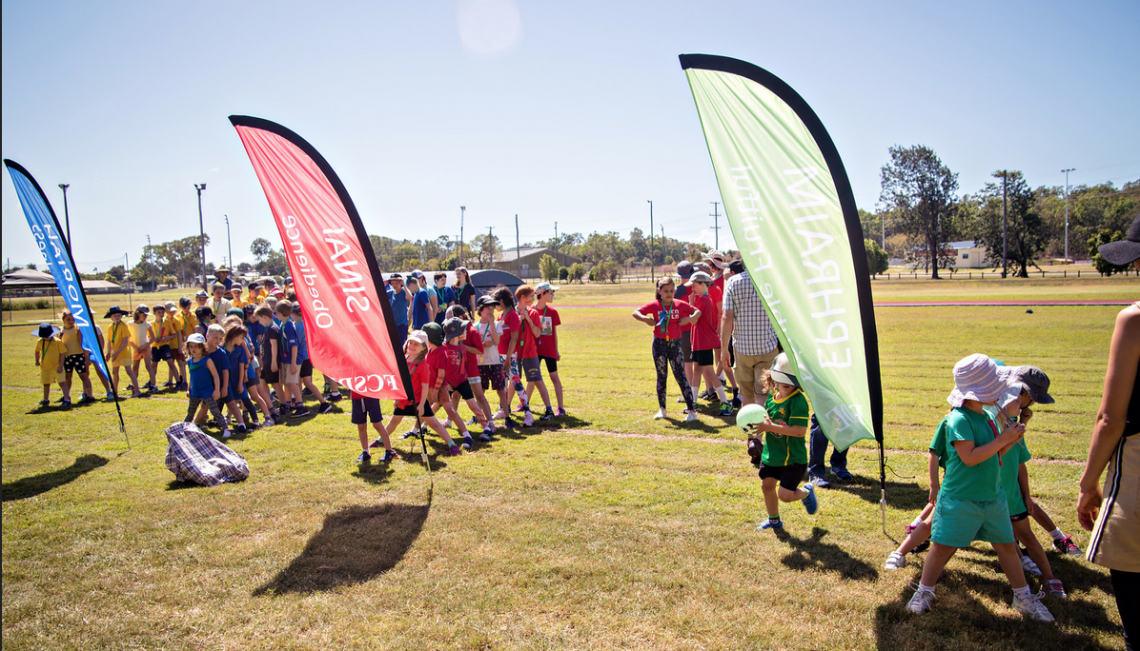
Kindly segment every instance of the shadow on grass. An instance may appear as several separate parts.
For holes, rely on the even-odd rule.
[[[790,569],[800,571],[812,571],[837,572],[844,580],[875,581],[878,577],[878,571],[871,565],[852,556],[838,545],[822,542],[822,538],[830,532],[814,526],[811,536],[806,539],[797,539],[785,530],[776,530],[776,536],[782,542],[787,543],[794,549],[780,561]]]
[[[901,509],[918,511],[925,507],[929,498],[929,490],[922,487],[915,483],[903,483],[889,480],[886,485],[886,496],[888,504],[893,507]],[[844,483],[836,481],[832,478],[830,490],[838,490],[850,493],[877,506],[881,498],[881,488],[879,480],[856,475],[850,482]]]
[[[1085,562],[1080,558],[1047,552],[1047,557],[1054,575],[1062,581],[1067,591],[1079,593],[1097,589],[1108,594],[1114,594],[1111,579],[1107,572]],[[955,554],[955,559],[962,559],[976,566],[981,571],[987,572],[1000,579],[1004,577],[995,551],[987,545],[970,548],[971,554]]]
[[[1064,629],[1054,624],[1028,620],[1010,607],[1012,592],[1004,576],[999,573],[992,578],[951,569],[937,586],[937,598],[931,611],[917,616],[906,612],[905,607],[913,592],[913,588],[903,588],[893,602],[877,607],[875,619],[877,648],[921,651],[945,649],[1030,649],[1037,651],[1084,649],[1097,650],[1112,648],[1103,646],[1096,638],[1096,631],[1118,636],[1121,628],[1109,619],[1104,607],[1094,602],[1073,596],[1066,600],[1046,599],[1045,604]],[[1093,629],[1082,633],[1069,632],[1077,628]],[[998,604],[987,603],[977,596],[982,596]]]
[[[2,501],[6,502],[34,497],[70,482],[89,472],[107,464],[109,460],[99,455],[89,454],[77,458],[71,466],[58,470],[17,480],[12,482],[4,483],[2,487]]]
[[[392,462],[382,463],[375,463],[370,461],[358,465],[357,470],[352,475],[368,483],[377,485],[386,483],[393,473]],[[380,448],[377,458],[383,454],[383,448]]]
[[[311,538],[303,551],[271,581],[255,590],[253,596],[327,591],[339,586],[365,582],[395,567],[418,537],[429,512],[430,505],[387,504],[380,506],[352,506],[326,516],[322,529]]]

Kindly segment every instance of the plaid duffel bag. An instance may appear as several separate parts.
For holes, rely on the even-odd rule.
[[[164,431],[169,442],[165,461],[167,467],[179,481],[188,481],[207,486],[213,486],[221,483],[242,481],[249,476],[249,468],[245,459],[224,444],[205,434],[194,423],[179,422],[172,425]]]

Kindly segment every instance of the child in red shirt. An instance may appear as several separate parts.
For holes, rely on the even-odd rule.
[[[491,292],[491,296],[497,301],[500,315],[495,327],[499,329],[499,342],[498,346],[506,388],[500,395],[500,411],[493,415],[493,419],[504,418],[504,427],[511,430],[515,424],[511,417],[510,405],[516,391],[522,390],[517,361],[517,355],[521,342],[521,321],[515,306],[514,294],[508,287],[500,286]]]
[[[681,337],[681,326],[698,321],[702,315],[687,302],[674,299],[674,282],[671,277],[663,277],[658,280],[656,289],[657,299],[632,312],[633,318],[654,327],[654,337],[652,349],[657,378],[657,393],[660,409],[653,418],[657,419],[666,418],[665,403],[667,370],[671,367],[686,403],[685,422],[693,422],[697,420],[692,391],[685,373],[680,343]]]
[[[522,323],[522,333],[519,357],[521,367],[527,382],[527,389],[525,393],[520,393],[520,398],[523,402],[524,418],[523,424],[526,428],[534,424],[534,418],[529,407],[529,398],[536,386],[547,408],[540,420],[547,421],[552,420],[554,415],[546,385],[542,378],[537,343],[538,338],[541,334],[541,318],[529,308],[534,299],[534,289],[524,284],[516,290],[515,295]]]
[[[537,348],[539,357],[546,365],[548,375],[554,388],[558,407],[556,416],[565,416],[562,385],[558,373],[558,361],[560,361],[560,354],[558,349],[556,328],[561,324],[558,311],[549,305],[554,301],[554,292],[558,289],[546,281],[536,286],[535,291],[537,302],[530,310],[540,325],[540,335],[537,342]],[[528,389],[528,401],[532,391]],[[548,420],[545,414],[541,420]]]
[[[438,392],[437,399],[448,415],[450,421],[456,425],[463,439],[462,447],[469,450],[473,444],[472,437],[452,403],[452,393],[459,395],[464,399],[477,420],[485,429],[480,439],[485,442],[490,440],[495,427],[489,424],[474,398],[474,394],[468,381],[465,360],[466,352],[459,340],[466,338],[469,322],[453,317],[445,320],[441,328],[441,335],[444,341],[443,345],[429,351],[429,363],[436,369],[434,387]],[[427,325],[424,326],[429,335],[429,349],[433,347],[432,334]]]
[[[714,371],[714,349],[719,347],[720,341],[716,318],[717,312],[710,294],[712,279],[706,272],[695,272],[689,283],[695,297],[695,305],[701,316],[692,331],[692,339],[693,357],[699,373],[705,380],[708,387],[715,392],[721,403],[719,414],[724,417],[732,414],[733,409],[717,376]]]
[[[418,330],[410,334],[404,346],[405,356],[411,376],[414,395],[412,400],[396,400],[392,417],[387,427],[388,431],[395,431],[404,416],[416,418],[418,422],[430,426],[448,445],[451,456],[460,455],[461,451],[434,415],[429,399],[432,392],[429,388],[433,375],[433,369],[426,359],[429,340],[429,335],[422,330]],[[369,447],[378,447],[381,442],[377,441]],[[442,344],[442,331],[438,333],[439,340]]]

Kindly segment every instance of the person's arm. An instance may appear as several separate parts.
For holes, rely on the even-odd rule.
[[[153,325],[148,327],[147,334],[147,341],[148,345],[152,345],[157,343],[157,339],[154,333],[154,329]],[[141,347],[139,351],[143,350]]]
[[[684,326],[700,320],[701,314],[700,310],[694,308],[693,312],[690,316],[683,318],[679,321],[679,325]]]
[[[497,348],[500,340],[500,335],[493,319],[490,324],[489,332],[491,339],[492,345]]]
[[[212,395],[214,400],[218,400],[220,397],[220,383],[218,374],[213,361],[207,358],[206,362],[208,370],[210,371],[214,385],[214,390]]]
[[[1077,514],[1082,527],[1091,531],[1096,521],[1102,500],[1101,477],[1122,436],[1127,416],[1128,405],[1134,384],[1137,379],[1137,365],[1140,358],[1140,309],[1131,305],[1118,315],[1111,344],[1103,394],[1094,429],[1085,468],[1080,481]]]
[[[541,336],[541,327],[535,324],[533,320],[529,311],[528,310],[523,320],[529,325],[532,334],[536,337]]]
[[[774,422],[769,418],[762,423],[758,423],[755,427],[757,432],[763,432],[765,431],[780,434],[784,436],[798,437],[802,438],[807,436],[809,430],[808,426],[795,426]]]
[[[417,413],[422,413],[424,405],[429,399],[429,386],[426,382],[421,385],[420,399],[417,408]]]
[[[719,331],[721,342],[720,355],[725,366],[728,366],[730,361],[729,344],[734,328],[734,313],[729,310],[724,310],[722,314],[722,318]]]
[[[956,440],[952,442],[959,457],[967,466],[974,466],[987,460],[995,454],[1017,442],[1023,436],[1025,429],[1024,425],[1020,423],[1014,423],[1004,430],[990,442],[982,446],[976,446],[974,441],[968,440]]]
[[[436,316],[439,312],[439,302],[438,295],[430,295],[429,298],[429,320],[435,320]]]
[[[41,354],[40,347],[41,346],[37,345],[34,352],[35,354],[35,364],[37,367],[41,365]]]
[[[437,376],[434,384],[431,388],[428,397],[429,401],[433,404],[437,403],[438,393],[444,382],[445,374],[445,369],[441,369],[437,372]]]
[[[506,354],[507,361],[508,365],[511,357],[515,352],[516,345],[517,345],[520,333],[516,330],[512,330]]]
[[[643,314],[640,309],[632,311],[632,317],[637,320],[651,326],[656,326],[656,320],[651,316]]]
[[[270,368],[271,372],[278,372],[278,342],[276,337],[270,337],[270,345],[271,361]]]
[[[245,379],[247,375],[247,363],[243,362],[238,364],[237,375],[237,388],[236,393],[239,394],[244,391]]]
[[[226,369],[221,370],[220,387],[226,389],[226,393],[228,394],[229,380],[229,375],[230,371],[227,367]],[[215,399],[219,399],[216,396]]]
[[[936,505],[937,495],[940,489],[939,470],[939,457],[933,452],[928,452],[928,470],[930,481],[930,491],[928,500],[931,505]]]

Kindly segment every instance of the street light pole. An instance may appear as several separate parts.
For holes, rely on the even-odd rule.
[[[228,260],[228,264],[232,265],[233,264],[232,250],[232,246],[230,236],[230,226],[228,218],[228,215],[224,215],[227,229],[227,240]],[[232,274],[232,268],[231,271]]]
[[[651,281],[655,281],[655,274],[654,263],[655,265],[653,246],[653,235],[654,231],[653,222],[653,200],[647,200],[650,208],[650,213],[651,227],[649,232],[650,240],[649,252],[651,267]]]
[[[201,266],[201,278],[203,291],[207,290],[207,279],[205,249],[204,228],[202,211],[201,194],[206,188],[206,183],[194,184],[197,194],[200,223]]]
[[[994,177],[999,177],[1003,180],[1002,215],[1003,251],[1003,264],[1002,279],[1007,277],[1008,254],[1007,221],[1007,182],[1009,173],[1008,170],[1002,170],[994,173]]]
[[[1061,170],[1066,176],[1065,189],[1065,262],[1068,263],[1069,259],[1069,173],[1076,170],[1074,167]]]
[[[719,213],[718,215],[719,202],[713,201],[714,207],[714,226],[713,228],[715,236],[714,242],[714,249],[719,251]]]
[[[63,193],[65,208],[65,218],[67,241],[66,246],[70,255],[72,252],[71,239],[69,221],[67,194],[67,189],[69,188],[69,184],[63,183],[58,184]]]
[[[463,266],[463,254],[464,232],[464,222],[465,206],[461,206],[461,226],[459,246],[459,266]]]

